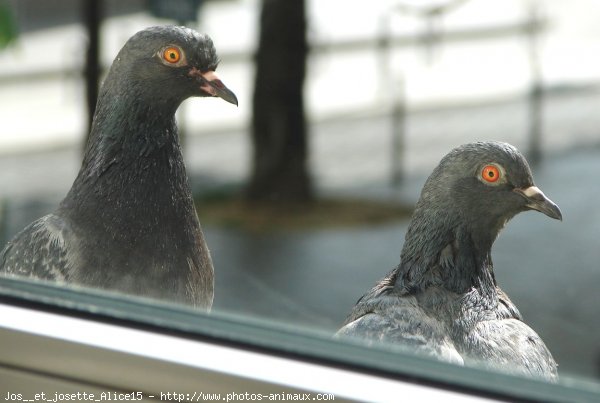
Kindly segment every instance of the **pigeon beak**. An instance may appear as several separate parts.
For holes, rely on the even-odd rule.
[[[558,206],[548,198],[545,195],[540,189],[535,186],[531,186],[524,189],[518,188],[514,189],[515,192],[525,198],[527,208],[541,212],[550,217],[562,221],[562,213]]]
[[[195,68],[192,68],[189,73],[190,76],[197,78],[200,83],[200,89],[209,96],[218,97],[228,102],[238,106],[238,101],[236,95],[224,85],[215,72],[210,70],[203,73],[199,70]]]

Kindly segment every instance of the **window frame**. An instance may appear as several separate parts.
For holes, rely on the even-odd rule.
[[[60,286],[39,281],[0,277],[0,346],[11,346],[0,350],[0,372],[8,370],[56,381],[114,388],[118,390],[139,390],[154,394],[167,390],[188,393],[211,389],[221,393],[244,391],[259,393],[295,392],[333,393],[337,401],[348,399],[377,401],[391,393],[418,396],[443,394],[445,399],[474,397],[502,400],[521,400],[555,402],[572,401],[600,401],[600,385],[572,381],[556,384],[440,362],[377,346],[369,348],[357,341],[333,339],[328,333],[220,313],[207,314],[186,307],[96,290]],[[190,357],[202,357],[211,352],[221,358],[200,362],[189,361],[185,354],[173,354],[184,346]],[[239,362],[252,362],[256,371],[238,367]],[[125,334],[139,340],[138,344],[124,344]]]

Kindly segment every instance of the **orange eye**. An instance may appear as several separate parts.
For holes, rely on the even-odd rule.
[[[178,62],[181,58],[181,52],[178,48],[174,47],[169,47],[163,51],[163,59],[168,62],[173,64]]]
[[[490,183],[494,183],[498,181],[500,179],[501,173],[498,167],[494,165],[486,165],[482,170],[481,174],[481,178],[485,181]]]

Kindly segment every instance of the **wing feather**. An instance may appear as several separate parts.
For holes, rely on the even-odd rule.
[[[72,256],[69,256],[67,243],[70,236],[70,229],[63,219],[53,214],[49,214],[33,222],[13,238],[0,253],[0,272],[10,275],[54,281],[69,281],[69,270],[71,266]]]
[[[338,331],[337,335],[361,338],[367,340],[370,344],[374,341],[400,345],[417,354],[433,357],[443,361],[459,364],[463,364],[463,360],[449,336],[444,324],[432,317],[419,307],[415,297],[400,297],[393,295],[381,295],[372,299],[363,300],[356,306],[343,327]]]

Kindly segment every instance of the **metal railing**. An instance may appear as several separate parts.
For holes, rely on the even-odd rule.
[[[382,62],[383,75],[392,75],[391,70],[387,64],[393,53],[408,48],[426,49],[432,46],[451,46],[455,44],[481,42],[512,37],[521,37],[527,39],[528,51],[532,77],[528,100],[529,117],[528,142],[528,156],[533,165],[540,159],[543,139],[542,117],[544,88],[541,78],[541,68],[537,49],[539,36],[549,25],[540,15],[539,10],[532,8],[528,17],[522,20],[493,26],[461,28],[434,32],[430,30],[399,35],[393,34],[389,20],[382,18],[380,22],[380,34],[370,37],[324,41],[318,40],[310,44],[310,56],[316,57],[333,53],[360,52],[377,50]],[[390,158],[391,183],[399,185],[405,175],[405,155],[407,151],[405,127],[408,114],[408,107],[403,83],[411,78],[395,74],[396,85],[390,108],[392,148]],[[0,75],[0,86],[14,86],[26,83],[79,78],[85,79],[86,70],[84,66],[76,67],[50,69],[46,68],[34,71],[18,72]],[[252,49],[221,53],[221,58],[229,64],[244,64],[254,62]],[[100,71],[104,73],[109,66],[101,66]],[[400,8],[397,12],[406,12]]]

